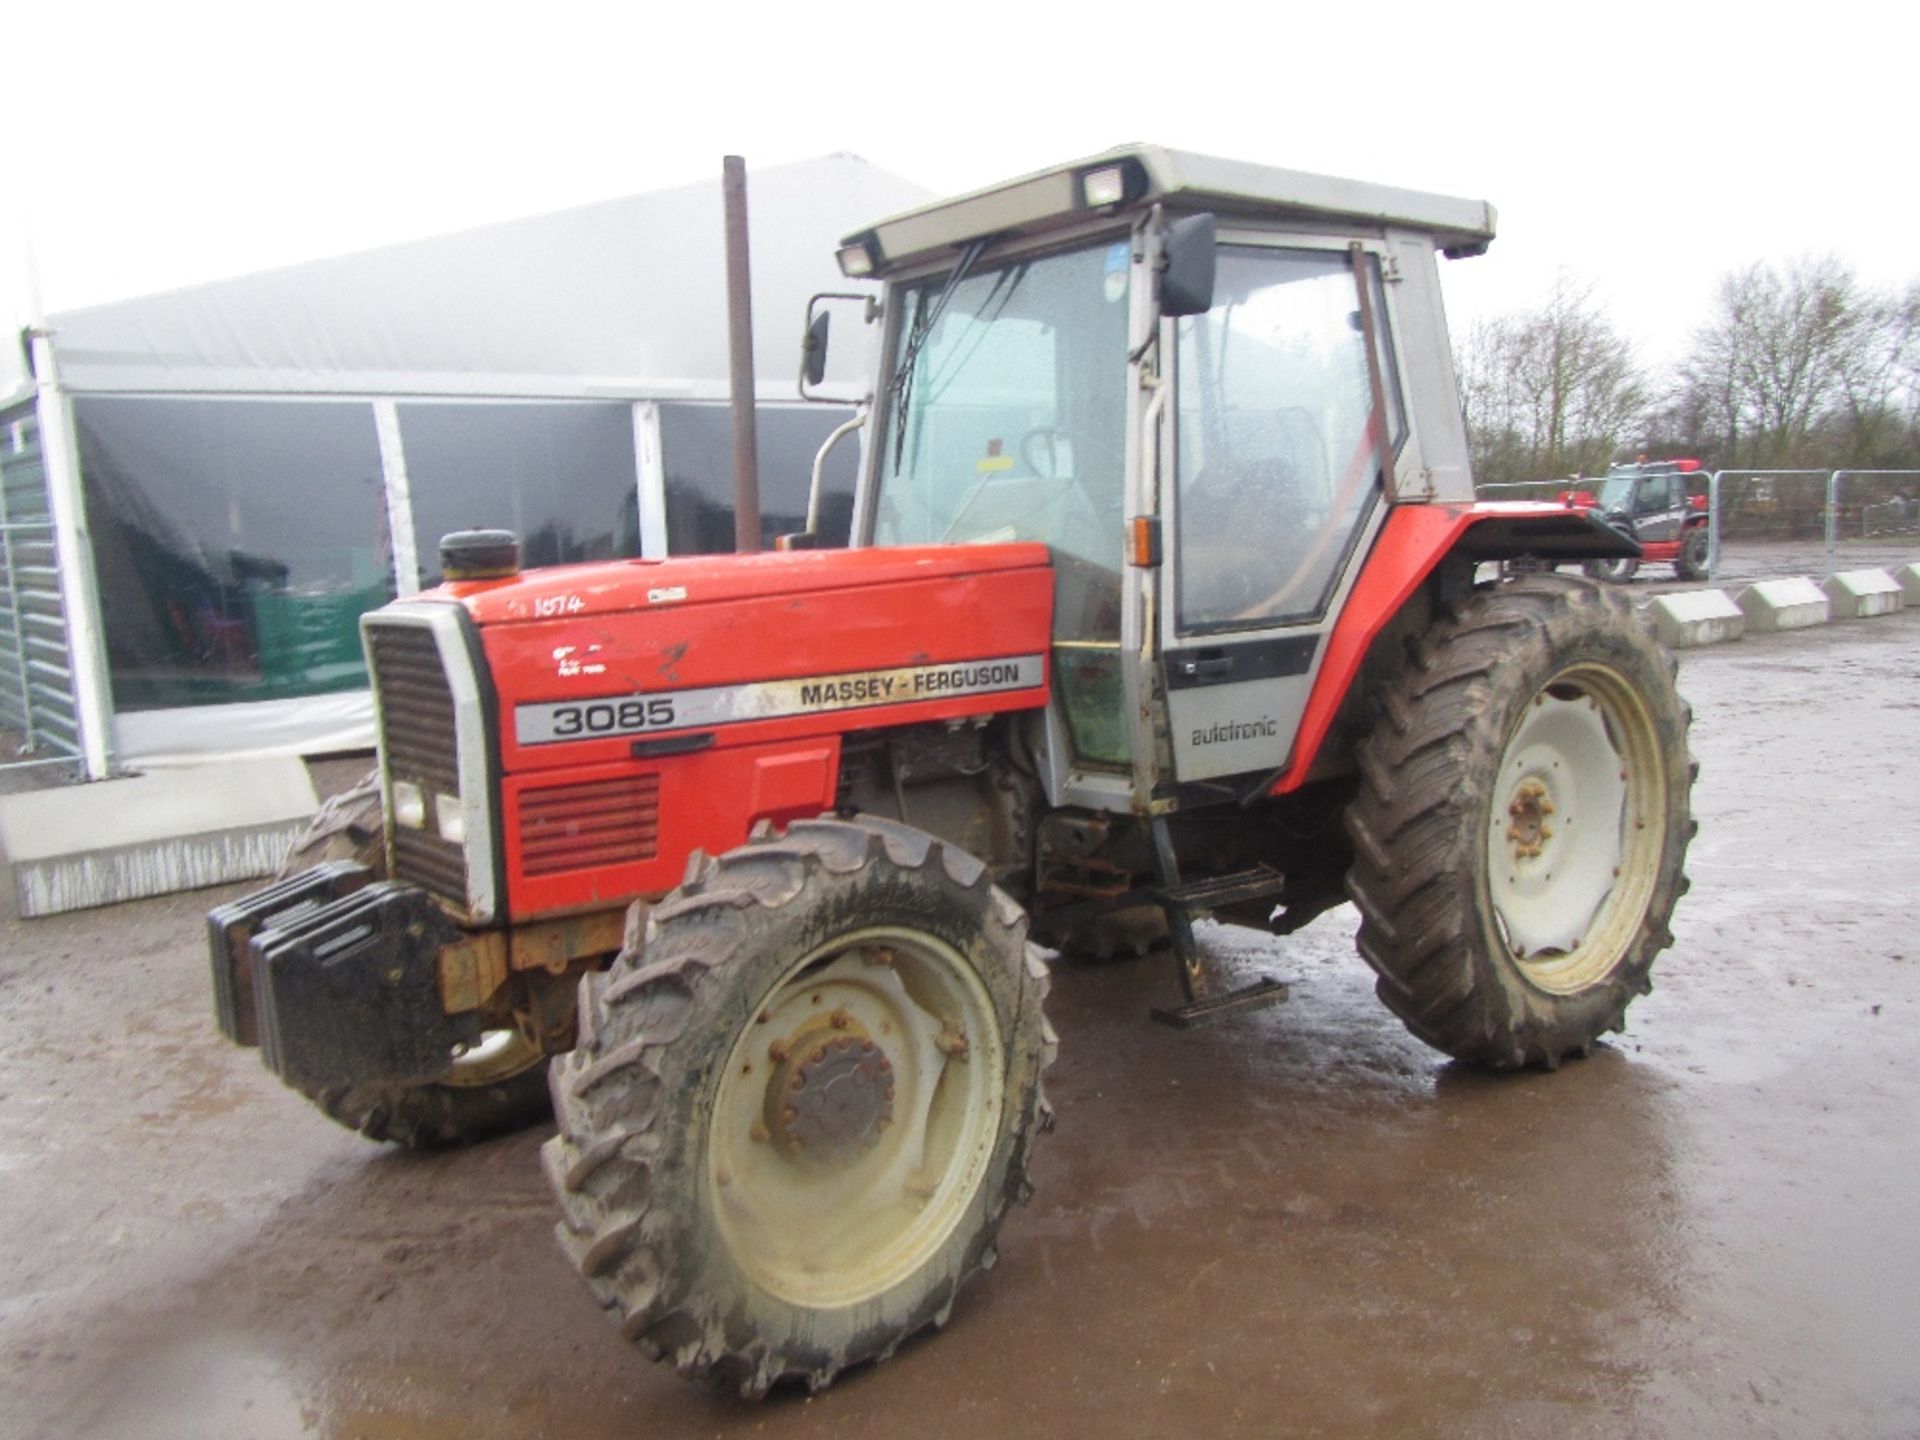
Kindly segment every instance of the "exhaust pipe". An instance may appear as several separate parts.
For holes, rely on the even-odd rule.
[[[745,161],[740,155],[723,158],[729,339],[733,468],[736,552],[752,552],[761,548],[761,523],[758,480]]]

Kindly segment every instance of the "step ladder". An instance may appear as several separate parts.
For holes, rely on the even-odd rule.
[[[1179,1028],[1189,1028],[1289,999],[1287,983],[1268,977],[1236,989],[1227,989],[1222,975],[1198,948],[1192,929],[1193,914],[1236,903],[1279,895],[1285,883],[1283,873],[1263,864],[1241,871],[1182,882],[1164,818],[1155,818],[1152,827],[1162,883],[1150,893],[1166,912],[1170,943],[1177,963],[1184,1004],[1151,1009],[1154,1020]]]

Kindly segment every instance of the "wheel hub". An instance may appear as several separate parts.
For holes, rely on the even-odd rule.
[[[872,1148],[892,1122],[895,1091],[892,1062],[862,1027],[843,1012],[836,1012],[827,1029],[816,1027],[781,1046],[787,1058],[777,1066],[765,1092],[765,1123],[772,1138],[791,1154],[821,1163],[842,1163]]]
[[[1515,788],[1507,808],[1511,823],[1507,831],[1507,838],[1513,845],[1515,859],[1539,858],[1554,832],[1545,822],[1545,818],[1557,810],[1547,786],[1541,779],[1530,778]]]

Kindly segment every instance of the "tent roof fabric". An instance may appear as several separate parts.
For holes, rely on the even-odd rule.
[[[51,316],[63,384],[75,392],[719,399],[727,394],[723,204],[718,175],[714,180]],[[804,305],[815,291],[848,289],[833,260],[838,236],[855,226],[925,201],[931,192],[847,154],[749,173],[755,367],[764,399],[793,398]],[[854,382],[858,346],[843,346],[828,384]]]

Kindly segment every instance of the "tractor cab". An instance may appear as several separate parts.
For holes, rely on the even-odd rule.
[[[848,239],[839,254],[847,274],[885,281],[884,322],[853,533],[857,546],[1041,540],[1054,556],[1053,699],[1039,744],[1051,803],[1155,811],[1195,785],[1217,798],[1255,793],[1288,764],[1333,622],[1393,503],[1472,500],[1434,256],[1480,254],[1493,236],[1489,205],[1141,147],[1124,149],[896,217]]]

